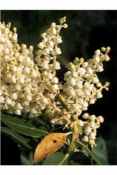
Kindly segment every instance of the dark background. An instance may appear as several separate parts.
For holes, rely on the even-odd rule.
[[[112,165],[117,164],[117,11],[90,11],[92,10],[84,11],[70,11],[72,10],[66,11],[62,10],[62,11],[43,10],[35,11],[23,11],[17,10],[19,11],[2,11],[2,21],[10,22],[17,27],[18,32],[18,36],[19,42],[30,44],[37,46],[36,45],[40,39],[40,34],[49,26],[51,22],[56,21],[61,17],[66,16],[68,21],[69,27],[63,34],[63,42],[62,46],[63,54],[61,58],[62,65],[64,71],[65,69],[65,64],[68,62],[73,60],[75,56],[82,57],[87,57],[85,58],[91,57],[94,51],[102,46],[110,46],[112,50],[110,54],[111,58],[110,62],[105,64],[105,70],[100,79],[111,82],[111,85],[109,93],[104,92],[104,98],[97,101],[97,103],[89,108],[89,111],[98,115],[104,115],[105,121],[103,125],[99,131],[99,134],[102,135],[106,142],[108,150],[109,164]],[[16,144],[8,137],[2,134],[2,164],[20,164],[19,151]],[[62,77],[62,73],[60,73],[60,77]]]

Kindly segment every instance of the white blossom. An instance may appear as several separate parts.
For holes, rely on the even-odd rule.
[[[16,28],[11,29],[11,24],[0,23],[0,73],[1,71],[0,78],[1,79],[0,86],[0,110],[6,110],[11,113],[14,113],[18,115],[22,115],[22,113],[30,113],[32,117],[37,117],[45,110],[50,110],[50,122],[53,124],[61,124],[68,128],[73,128],[73,123],[78,121],[78,127],[81,127],[82,132],[79,131],[79,139],[84,142],[88,144],[92,147],[95,145],[97,130],[104,121],[104,118],[101,116],[90,115],[89,113],[83,113],[88,109],[89,105],[91,105],[95,103],[97,99],[103,98],[103,89],[108,90],[109,88],[109,82],[105,82],[105,84],[102,84],[96,72],[102,72],[104,69],[103,62],[111,60],[109,56],[110,47],[103,47],[100,49],[96,50],[92,58],[85,61],[85,59],[76,57],[73,62],[68,64],[68,71],[64,75],[64,82],[60,82],[56,72],[61,68],[59,60],[59,56],[62,52],[60,45],[63,41],[61,35],[61,29],[69,27],[66,23],[66,17],[63,17],[57,25],[54,21],[47,30],[41,35],[42,39],[40,43],[38,43],[36,53],[33,52],[33,46],[28,46],[25,44],[19,44],[18,39]]]

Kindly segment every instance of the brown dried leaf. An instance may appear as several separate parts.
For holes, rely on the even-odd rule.
[[[34,153],[34,161],[38,161],[42,160],[48,156],[54,153],[60,149],[66,142],[66,140],[67,134],[65,133],[51,133],[49,134],[42,139],[42,140],[37,146]]]

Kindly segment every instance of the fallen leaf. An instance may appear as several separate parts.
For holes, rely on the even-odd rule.
[[[66,139],[67,135],[66,133],[51,133],[49,134],[42,139],[42,140],[37,146],[34,153],[34,161],[39,161],[44,159],[57,151],[66,143]]]

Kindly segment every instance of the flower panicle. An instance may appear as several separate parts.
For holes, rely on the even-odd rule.
[[[0,110],[5,110],[11,113],[22,115],[22,113],[30,113],[32,117],[38,117],[41,112],[45,111],[49,111],[50,122],[53,124],[60,124],[68,128],[72,128],[74,121],[80,129],[79,137],[83,142],[87,143],[93,147],[95,144],[97,130],[103,122],[104,120],[102,116],[91,115],[86,112],[89,106],[90,105],[95,103],[99,99],[103,97],[103,90],[109,90],[109,82],[105,82],[105,84],[102,84],[98,77],[97,73],[104,71],[103,61],[110,61],[109,51],[110,53],[110,47],[103,47],[99,50],[100,49],[96,50],[92,58],[85,61],[85,58],[75,58],[73,62],[68,64],[68,71],[64,75],[64,83],[60,83],[56,73],[61,67],[58,59],[62,52],[60,45],[62,43],[61,30],[67,28],[66,17],[64,17],[59,20],[59,25],[53,22],[50,26],[42,35],[42,40],[38,43],[37,47],[36,54],[34,54],[34,47],[23,44],[18,44],[18,36],[16,28],[12,28],[11,23],[5,24],[4,22],[0,23],[0,58],[1,72],[0,76],[1,80],[0,85]]]

